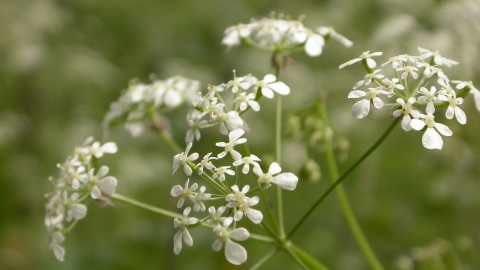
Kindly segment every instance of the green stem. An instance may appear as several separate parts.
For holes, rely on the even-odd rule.
[[[285,248],[285,250],[290,257],[302,268],[306,270],[309,270],[310,268],[306,266],[302,260],[289,248]]]
[[[110,196],[111,199],[125,203],[145,210],[165,216],[172,218],[176,218],[180,219],[184,217],[180,214],[170,211],[161,208],[146,204],[116,193],[115,193]]]
[[[267,212],[273,226],[276,231],[279,231],[279,225],[278,225],[273,212],[269,204],[264,190],[260,189],[260,193],[266,209],[267,209]]]
[[[305,265],[310,269],[323,270],[329,270],[329,268],[325,266],[318,261],[309,254],[304,251],[295,245],[291,244],[288,249],[298,257],[303,263]]]
[[[280,250],[276,247],[269,252],[250,268],[250,270],[254,270],[258,269],[267,261]]]
[[[353,212],[343,187],[339,184],[335,190],[346,221],[358,244],[366,259],[369,263],[372,269],[383,269],[383,267],[370,246]],[[332,182],[335,183],[337,178],[339,180],[339,174],[330,136],[325,136],[324,144],[325,150],[325,156],[329,170]],[[322,99],[320,106],[320,115],[326,125],[324,126],[328,128],[328,118],[325,104]]]
[[[337,179],[330,187],[312,206],[296,225],[288,235],[287,239],[290,239],[293,235],[313,212],[340,183],[374,151],[380,146],[400,120],[400,118],[396,118],[377,141],[341,176],[339,178],[336,169],[336,164],[332,162],[333,154],[330,145],[326,146],[326,152],[331,153],[327,155],[327,162],[333,164],[331,168],[332,180]],[[352,213],[348,209],[344,209],[344,213],[355,236],[359,245],[367,258],[373,269],[383,269],[383,268],[365,240],[356,220]],[[322,107],[322,116],[325,115],[325,106]],[[342,208],[346,205],[349,206],[345,196],[345,203],[343,203]],[[341,200],[342,195],[340,195],[338,200]],[[339,192],[344,194],[343,189]],[[356,229],[352,227],[359,227]]]
[[[276,114],[276,147],[275,145],[276,159],[277,163],[281,164],[281,147],[282,115],[282,101],[281,96],[277,95]],[[282,189],[277,185],[277,207],[278,215],[279,223],[278,221],[279,229],[279,233],[282,240],[285,236],[284,220],[283,211],[283,202]],[[280,67],[276,66],[275,74],[278,81],[280,71]]]
[[[180,214],[166,210],[161,208],[146,204],[116,193],[115,193],[110,196],[111,199],[131,205],[148,211],[168,217],[180,219],[184,217]],[[265,236],[254,234],[250,234],[249,239],[253,239],[262,242],[273,244],[278,243],[275,239]],[[200,223],[201,226],[213,229],[214,227],[206,223]]]

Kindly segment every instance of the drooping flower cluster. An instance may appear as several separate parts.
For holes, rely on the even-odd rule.
[[[304,26],[302,22],[302,17],[297,20],[291,20],[280,15],[278,19],[273,17],[269,18],[264,18],[258,21],[254,20],[247,24],[239,24],[235,26],[228,27],[225,31],[225,35],[221,43],[230,47],[239,45],[242,43],[271,52],[292,52],[303,48],[307,54],[312,57],[319,56],[322,52],[325,41],[331,38],[336,39],[346,47],[350,47],[353,43],[343,36],[339,34],[331,27],[318,27],[313,30]]]
[[[51,247],[57,260],[63,261],[65,251],[61,244],[64,240],[66,235],[78,220],[82,219],[86,216],[87,210],[85,203],[89,198],[98,199],[114,194],[117,183],[116,177],[107,176],[109,170],[107,166],[103,166],[96,168],[97,160],[105,154],[111,154],[116,153],[117,147],[115,143],[110,142],[103,144],[99,142],[94,142],[93,138],[89,136],[81,146],[76,148],[71,156],[70,155],[64,163],[58,165],[60,172],[58,178],[49,177],[54,187],[54,191],[46,195],[48,199],[46,207],[45,225],[47,229],[47,236]]]
[[[110,105],[110,109],[104,117],[103,124],[105,128],[112,125],[119,125],[124,124],[125,128],[135,137],[140,135],[144,129],[144,125],[143,121],[154,113],[161,111],[163,109],[171,109],[181,105],[184,101],[191,102],[195,97],[200,88],[200,82],[179,76],[176,76],[163,80],[154,79],[152,84],[146,84],[140,83],[136,80],[132,80],[126,91],[120,96],[119,100]]]
[[[406,131],[415,130],[422,130],[426,127],[422,140],[423,146],[428,149],[441,149],[443,145],[443,140],[439,133],[445,136],[450,136],[454,133],[446,125],[436,122],[434,114],[439,106],[447,108],[445,115],[447,119],[455,118],[461,124],[466,124],[466,115],[460,107],[468,93],[474,94],[477,109],[480,109],[480,91],[475,88],[471,82],[452,80],[444,73],[443,67],[451,67],[459,62],[443,57],[438,51],[430,51],[419,47],[420,56],[400,55],[392,57],[381,66],[391,67],[396,77],[389,79],[383,74],[381,69],[373,70],[377,66],[372,57],[382,55],[381,52],[370,53],[366,51],[359,57],[340,65],[340,68],[362,61],[368,73],[364,79],[358,82],[349,94],[347,98],[361,98],[352,107],[352,116],[359,119],[368,116],[372,104],[377,109],[384,107],[393,107],[393,117],[402,117],[401,127]],[[395,103],[385,104],[381,96],[388,98],[395,97]],[[369,90],[359,90],[363,86]],[[418,108],[425,108],[423,112]]]
[[[264,96],[271,99],[275,94],[286,95],[290,93],[290,88],[282,82],[278,82],[273,74],[267,74],[261,81],[251,75],[237,78],[234,72],[234,78],[227,83],[208,87],[208,92],[192,102],[192,108],[187,117],[190,129],[187,133],[186,140],[187,146],[185,151],[173,156],[173,174],[181,167],[186,176],[190,177],[185,184],[174,186],[171,190],[171,196],[180,198],[177,203],[178,208],[186,207],[183,211],[183,219],[174,219],[174,227],[180,229],[174,238],[174,254],[179,254],[184,243],[190,246],[194,243],[187,228],[195,227],[204,222],[214,227],[214,232],[218,237],[212,247],[217,252],[225,243],[225,257],[231,264],[241,264],[247,260],[247,252],[243,247],[231,240],[243,241],[249,237],[248,230],[244,228],[228,229],[233,221],[241,221],[244,215],[254,224],[262,223],[263,217],[262,212],[254,208],[259,202],[259,197],[249,195],[254,191],[265,189],[274,184],[287,190],[295,190],[299,178],[292,173],[281,173],[281,166],[275,162],[271,164],[267,173],[263,173],[259,163],[261,160],[256,155],[248,153],[242,155],[241,146],[248,142],[245,137],[244,122],[240,115],[250,108],[254,111],[260,111],[260,106],[257,100]],[[199,140],[201,136],[200,129],[219,125],[220,134],[227,135],[227,140],[216,143],[218,153],[214,156],[211,151],[199,161],[199,153],[191,153],[194,139]],[[201,177],[220,194],[211,194],[206,192],[207,188],[196,183],[190,184],[192,179],[197,174]],[[239,186],[237,180],[241,177],[244,182],[251,177],[256,188],[250,190],[250,185]],[[188,216],[192,210],[201,213],[208,209],[208,215],[201,219]],[[226,105],[221,94],[231,91],[234,100]],[[219,201],[223,199],[223,204],[217,207],[204,205],[211,200]],[[230,164],[225,165],[225,160],[230,160]],[[216,164],[223,161],[221,166]],[[241,166],[239,170],[235,168]]]

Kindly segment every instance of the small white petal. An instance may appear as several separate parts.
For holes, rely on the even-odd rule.
[[[369,112],[370,108],[370,101],[365,99],[364,99],[355,103],[352,107],[352,115],[354,118],[361,119],[367,116]]]
[[[268,88],[269,88],[274,91],[281,95],[287,95],[290,93],[290,89],[285,83],[281,82],[275,82],[270,84],[269,83]]]
[[[170,194],[174,197],[175,197],[179,196],[183,194],[183,188],[179,185],[175,185],[177,186],[172,187]]]
[[[273,162],[270,166],[268,170],[268,174],[269,173],[272,175],[276,174],[281,172],[281,168],[279,164],[277,162]]]
[[[250,235],[249,234],[248,230],[247,230],[244,228],[239,228],[232,230],[230,233],[230,238],[239,241],[244,241],[248,239]]]
[[[357,98],[364,97],[366,94],[366,92],[359,90],[354,90],[349,93],[348,98]]]
[[[425,124],[425,122],[419,119],[412,119],[410,123],[411,127],[416,130],[420,130],[424,128]]]
[[[85,217],[87,212],[87,208],[85,205],[81,204],[72,204],[70,207],[71,212],[72,210],[72,215],[75,220],[79,220]]]
[[[117,185],[117,181],[114,177],[110,176],[102,179],[98,182],[98,186],[102,192],[108,195],[112,195],[115,191],[116,185]]]
[[[235,265],[239,265],[243,263],[247,260],[247,251],[240,245],[232,241],[227,241],[225,244],[225,254],[227,261]]]
[[[217,239],[217,241],[216,239],[212,245],[212,249],[217,252],[222,248],[223,244],[223,242],[219,239]]]
[[[446,118],[448,119],[452,119],[454,116],[455,112],[453,107],[449,106],[447,109],[446,114]]]
[[[186,229],[182,231],[183,239],[183,240],[187,246],[192,246],[193,244],[193,240],[187,229]]]
[[[461,124],[466,124],[466,116],[465,112],[458,107],[455,107],[455,113],[457,121]]]
[[[267,74],[263,79],[264,82],[268,84],[276,81],[276,76],[272,74]]]
[[[372,100],[374,105],[377,109],[381,109],[382,108],[384,104],[382,100],[379,98],[378,97],[374,97]]]
[[[263,219],[263,215],[261,211],[254,209],[248,209],[245,213],[250,220],[255,224],[259,224]]]
[[[97,199],[100,198],[101,194],[101,193],[100,189],[96,186],[93,186],[92,190],[91,190],[90,194],[93,199]]]
[[[430,149],[441,149],[443,146],[443,141],[440,135],[432,128],[427,128],[427,129],[423,136],[422,137],[422,143],[425,148]]]
[[[262,95],[266,97],[267,98],[272,99],[274,96],[274,94],[272,90],[266,87],[265,87],[261,89]]]
[[[369,58],[367,58],[366,61],[368,67],[373,69],[374,68],[376,67],[376,63],[373,59]],[[372,55],[373,57],[373,54]]]
[[[174,252],[177,256],[179,254],[182,248],[182,233],[183,232],[179,231],[174,235]]]
[[[298,177],[292,173],[283,173],[274,177],[273,178],[272,182],[284,189],[289,190],[293,190],[295,189],[298,182]]]
[[[434,126],[435,129],[443,135],[446,136],[452,136],[453,134],[453,133],[446,125],[439,123],[435,123]]]

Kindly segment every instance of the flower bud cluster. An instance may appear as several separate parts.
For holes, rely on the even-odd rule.
[[[466,124],[466,114],[460,107],[469,92],[473,95],[478,109],[480,110],[480,91],[475,88],[471,82],[452,80],[445,74],[443,67],[451,67],[459,62],[443,57],[437,50],[433,52],[419,47],[420,56],[400,55],[392,57],[381,66],[390,67],[395,75],[393,78],[388,78],[383,74],[381,69],[374,70],[376,63],[371,57],[383,55],[381,52],[370,53],[366,51],[359,57],[342,64],[341,68],[361,61],[368,73],[363,80],[359,81],[353,88],[354,90],[349,93],[348,98],[362,98],[352,106],[352,116],[359,119],[367,116],[372,105],[378,109],[385,107],[393,107],[393,117],[402,117],[401,127],[406,131],[426,129],[421,142],[426,149],[441,149],[443,145],[443,140],[439,133],[445,136],[450,136],[454,133],[445,125],[434,121],[436,108],[440,107],[447,108],[445,114],[447,119],[455,118],[461,124]],[[395,103],[385,104],[380,97],[395,98]],[[360,87],[368,88],[368,91],[360,90]]]
[[[110,142],[103,144],[94,141],[93,137],[88,137],[80,147],[75,148],[74,153],[63,163],[58,165],[60,172],[58,178],[49,177],[49,179],[54,186],[54,191],[46,195],[48,199],[46,207],[45,225],[47,229],[47,236],[51,247],[57,260],[63,261],[65,251],[61,244],[64,240],[67,233],[71,230],[78,220],[82,219],[86,216],[87,210],[85,203],[89,198],[97,200],[113,194],[117,184],[116,178],[107,175],[109,170],[107,166],[102,166],[97,169],[97,161],[105,154],[111,154],[116,153],[117,147],[115,143]]]
[[[175,76],[164,80],[154,79],[151,84],[146,84],[140,83],[136,80],[132,80],[127,90],[120,96],[119,100],[111,104],[109,110],[104,117],[103,124],[105,128],[112,125],[119,125],[124,124],[125,128],[131,133],[133,137],[139,136],[144,131],[144,125],[143,121],[148,117],[157,112],[163,110],[176,108],[186,101],[189,102],[196,98],[196,95],[200,88],[200,82],[179,76]]]
[[[337,40],[347,47],[351,47],[353,43],[343,36],[335,32],[334,28],[328,27],[318,27],[313,30],[304,26],[302,22],[302,17],[297,20],[291,20],[280,15],[278,19],[273,17],[269,18],[264,18],[258,21],[254,20],[247,24],[239,24],[235,26],[228,27],[225,31],[225,35],[222,41],[223,44],[229,47],[240,45],[242,43],[264,50],[271,52],[292,52],[303,48],[307,54],[312,57],[319,56],[322,52],[326,40],[333,38]]]
[[[253,224],[260,224],[264,218],[262,212],[254,208],[259,202],[259,197],[249,195],[255,191],[267,188],[274,183],[284,189],[295,190],[299,178],[292,173],[281,173],[281,168],[278,163],[274,162],[270,165],[267,172],[263,171],[259,163],[261,159],[247,150],[243,151],[238,147],[246,144],[244,121],[240,115],[250,108],[254,111],[260,111],[260,106],[257,100],[263,96],[273,99],[274,93],[285,95],[289,94],[290,88],[282,82],[277,82],[275,75],[267,74],[261,81],[251,75],[237,78],[235,73],[232,81],[215,86],[209,86],[207,93],[194,100],[187,118],[190,128],[186,137],[187,146],[184,152],[178,154],[173,157],[173,173],[181,168],[188,178],[184,185],[175,185],[171,190],[171,195],[178,198],[177,207],[182,208],[187,203],[191,205],[183,209],[183,219],[174,219],[174,228],[180,228],[174,238],[174,254],[180,254],[183,242],[188,246],[194,245],[188,229],[205,222],[214,228],[213,232],[218,238],[213,244],[212,249],[218,252],[225,243],[225,256],[230,263],[239,265],[247,260],[247,252],[243,247],[231,240],[243,241],[249,238],[249,231],[244,228],[235,228],[236,222],[241,221],[245,215]],[[208,153],[201,159],[199,153],[190,153],[193,146],[194,139],[200,140],[200,129],[211,127],[218,125],[221,134],[229,136],[226,142],[216,142],[218,154]],[[191,183],[191,179],[196,173],[219,192],[215,194],[207,193],[207,188],[196,183]],[[239,186],[240,178],[244,183],[250,174],[258,187],[251,189],[250,185]],[[201,219],[189,216],[192,210],[196,212],[204,212],[208,209],[208,215]],[[221,95],[230,91],[233,95],[233,101],[226,105]],[[224,202],[219,206],[205,206],[208,201],[215,202]],[[233,222],[234,228],[228,229]]]

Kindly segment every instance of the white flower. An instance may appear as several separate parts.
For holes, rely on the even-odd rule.
[[[416,101],[415,97],[410,97],[407,102],[407,103],[401,98],[399,98],[395,101],[402,106],[402,108],[394,111],[393,114],[394,117],[399,117],[403,114],[403,118],[401,124],[402,129],[406,131],[410,131],[412,128],[410,124],[410,123],[412,119],[410,116],[411,114],[414,118],[418,118],[420,115],[419,111],[414,110],[413,105]]]
[[[216,116],[214,116],[212,120],[217,121],[221,124],[220,125],[219,129],[222,135],[227,135],[229,131],[236,129],[239,129],[243,127],[243,121],[238,112],[236,111],[229,111],[228,113],[222,112],[224,111],[219,111]],[[223,104],[218,104],[221,105],[225,105]]]
[[[466,115],[464,111],[457,106],[463,104],[463,98],[456,98],[454,95],[448,96],[441,95],[437,98],[440,100],[445,101],[449,103],[449,105],[446,112],[446,118],[448,119],[452,119],[455,115],[457,120],[460,124],[465,124],[466,122]]]
[[[212,153],[211,152],[204,156],[200,163],[199,162],[196,166],[198,170],[198,174],[200,175],[204,173],[203,172],[204,168],[211,170],[215,167],[214,166],[210,160],[214,159],[218,159],[215,157],[210,157],[210,156]]]
[[[208,121],[204,120],[200,120],[202,115],[196,110],[192,110],[192,113],[189,113],[193,116],[189,119],[187,119],[188,124],[190,128],[187,132],[186,135],[185,142],[188,144],[192,144],[194,139],[194,138],[198,141],[200,140],[201,136],[199,129],[207,125]]]
[[[355,58],[339,66],[339,69],[341,69],[349,65],[351,65],[357,62],[365,60],[368,67],[372,69],[376,67],[376,63],[371,57],[375,56],[379,56],[383,54],[383,52],[375,52],[371,54],[370,55],[369,51],[365,51],[367,52],[363,52],[358,58]]]
[[[258,166],[254,167],[253,171],[258,177],[259,175],[258,182],[259,186],[264,186],[264,188],[267,188],[273,183],[279,186],[284,189],[289,190],[294,190],[298,182],[298,177],[292,173],[288,172],[289,173],[281,173],[280,175],[281,169],[280,165],[276,162],[273,162],[270,166],[267,173],[263,173],[262,169]]]
[[[64,242],[65,238],[63,234],[61,232],[57,231],[49,235],[50,244],[50,248],[52,249],[57,260],[62,261],[64,260],[65,250],[60,244]]]
[[[456,87],[458,89],[462,89],[466,87],[468,87],[470,93],[474,95],[475,102],[477,110],[480,111],[480,91],[474,87],[472,81],[467,81],[469,82],[456,80],[451,82],[457,84]]]
[[[260,106],[258,102],[254,100],[255,98],[255,94],[253,93],[248,94],[248,95],[244,92],[243,92],[233,101],[240,104],[239,108],[242,111],[246,110],[249,105],[254,111],[258,111],[260,110]]]
[[[231,89],[233,93],[237,93],[239,89],[239,87],[245,90],[249,88],[251,85],[252,84],[248,81],[246,81],[244,77],[236,77],[236,73],[234,69],[233,71],[234,75],[234,79],[229,81],[226,85],[226,89],[231,88]]]
[[[74,193],[68,198],[67,192],[63,192],[63,203],[66,207],[67,208],[66,215],[66,221],[69,222],[73,219],[78,220],[83,219],[86,215],[87,211],[87,207],[83,204],[76,202],[79,198],[79,194],[78,193]]]
[[[98,142],[94,142],[90,147],[86,147],[85,150],[86,154],[94,156],[97,158],[100,158],[106,153],[112,154],[117,152],[118,149],[116,144],[112,142],[108,142],[102,145]]]
[[[363,85],[369,85],[372,81],[374,79],[380,79],[384,77],[384,75],[380,74],[376,74],[382,70],[376,70],[371,73],[367,74],[364,79],[356,83],[356,85],[352,88],[355,89],[356,89]]]
[[[241,192],[236,184],[230,188],[235,192],[232,194],[228,194],[225,199],[228,203],[228,208],[236,208],[237,210],[234,216],[234,220],[238,221],[242,219],[243,215],[245,215],[255,224],[259,224],[263,218],[263,214],[259,211],[249,207],[258,204],[259,200],[258,195],[251,198],[244,196],[250,189],[249,185],[244,185]]]
[[[229,27],[225,30],[224,35],[225,35],[221,43],[229,47],[236,46],[240,44],[241,40],[241,38],[245,38],[249,36],[251,32],[251,25],[247,24],[248,25],[242,24],[237,24],[239,25]]]
[[[183,218],[180,220],[176,218],[174,220],[174,228],[179,228],[179,231],[175,234],[174,239],[174,252],[177,256],[179,254],[182,248],[182,238],[187,246],[193,246],[193,240],[188,231],[187,226],[190,225],[195,224],[199,221],[198,220],[197,218],[189,217],[188,216],[192,208],[188,207],[184,209],[183,214]]]
[[[386,62],[381,65],[384,66],[390,63],[394,69],[400,68],[399,67],[403,66],[404,63],[408,62],[408,56],[404,55],[400,55],[398,56],[392,57]]]
[[[369,112],[370,108],[370,103],[373,102],[374,106],[378,109],[382,108],[384,104],[382,100],[376,96],[379,94],[387,94],[383,90],[379,90],[375,88],[369,88],[369,92],[365,92],[360,90],[354,90],[349,93],[348,98],[356,98],[365,97],[365,98],[355,103],[352,107],[352,115],[354,118],[361,119],[367,116]]]
[[[194,153],[189,156],[188,157],[188,153],[192,147],[192,143],[189,143],[186,148],[185,152],[178,154],[173,157],[173,171],[172,176],[175,172],[179,167],[179,166],[183,166],[184,167],[184,171],[187,176],[189,176],[192,174],[192,170],[187,163],[195,160],[199,157],[198,153]]]
[[[394,91],[397,89],[400,90],[404,90],[404,86],[403,85],[398,83],[399,81],[399,79],[398,78],[394,78],[391,80],[390,80],[387,78],[386,78],[381,82],[385,85],[377,87],[377,89],[384,90],[387,94],[388,97],[392,97],[394,95]]]
[[[231,175],[235,175],[235,173],[233,170],[229,169],[232,166],[223,166],[215,169],[215,173],[212,175],[212,179],[214,179],[218,178],[222,181],[225,181],[225,174]]]
[[[170,194],[174,197],[176,197],[181,196],[177,203],[177,208],[181,208],[183,206],[185,199],[191,196],[191,192],[195,191],[198,187],[198,184],[196,183],[192,184],[192,185],[189,189],[188,184],[189,186],[189,180],[188,178],[186,182],[184,188],[179,185],[174,185],[176,186],[172,187]]]
[[[247,260],[247,251],[240,245],[232,241],[231,239],[238,241],[244,241],[248,239],[250,235],[248,231],[244,228],[239,228],[229,231],[228,228],[233,221],[232,217],[227,217],[223,223],[223,226],[219,225],[215,225],[214,231],[219,238],[213,243],[212,248],[215,251],[219,251],[225,242],[225,256],[227,260],[231,263],[235,265],[239,265],[243,263]]]
[[[272,92],[276,92],[281,95],[287,95],[290,93],[290,89],[285,83],[281,82],[275,82],[277,78],[276,77],[276,76],[272,74],[268,74],[262,79],[264,80],[260,80],[255,83],[255,89],[257,92],[260,87],[261,89],[262,95],[268,98],[272,98],[274,97],[274,93]]]
[[[93,199],[97,199],[101,197],[102,193],[108,195],[112,195],[115,191],[116,186],[117,182],[116,178],[109,176],[105,177],[109,170],[107,166],[101,166],[96,175],[94,175],[94,169],[90,169],[88,181],[92,185],[91,189],[90,194]]]
[[[411,66],[405,66],[403,67],[397,68],[396,71],[404,71],[404,73],[402,73],[401,78],[403,80],[405,80],[409,74],[415,79],[418,79],[418,73],[415,71],[418,71],[418,68]]]
[[[424,62],[419,62],[418,64],[417,62],[417,67],[420,68],[424,67],[424,71],[423,73],[429,78],[435,74],[437,70],[436,67],[432,66],[428,63]]]
[[[438,79],[438,82],[442,87],[439,94],[442,95],[446,95],[450,96],[452,95],[456,95],[455,90],[450,86],[449,82],[441,79]]]
[[[257,162],[257,161],[261,161],[258,157],[252,154],[250,156],[244,157],[240,159],[235,161],[233,164],[234,166],[238,166],[242,164],[244,164],[242,171],[244,174],[248,174],[249,170],[249,166],[251,163],[254,167],[259,166]]]
[[[221,217],[221,215],[225,212],[226,208],[223,206],[221,206],[216,210],[214,206],[212,206],[208,208],[208,210],[210,214],[210,219],[207,220],[207,223],[214,226],[222,224],[225,221],[226,217]]]
[[[330,37],[337,40],[338,41],[343,45],[348,48],[352,46],[353,44],[354,43],[345,37],[339,34],[331,27],[319,27],[316,29],[318,33],[325,37]]]
[[[420,57],[421,59],[425,59],[429,57],[433,57],[433,62],[437,65],[444,65],[448,67],[452,67],[452,65],[456,65],[460,63],[459,62],[443,57],[440,55],[439,51],[435,51],[433,52],[423,48],[418,47],[418,49],[422,55]]]
[[[199,191],[196,195],[190,195],[189,197],[192,202],[194,202],[194,211],[198,212],[200,209],[202,212],[206,209],[204,204],[203,201],[210,199],[211,195],[212,194],[204,193],[207,187],[203,186],[202,186]]]
[[[423,94],[424,96],[419,97],[418,100],[421,103],[427,103],[427,105],[426,110],[427,114],[432,114],[435,112],[435,108],[434,104],[439,99],[435,96],[438,94],[435,86],[431,86],[430,92],[427,88],[423,87],[420,88],[419,92]]]
[[[411,125],[413,129],[418,130],[422,130],[426,124],[427,128],[422,138],[422,143],[425,148],[430,149],[442,149],[443,145],[443,141],[441,137],[438,132],[445,136],[450,136],[454,133],[445,125],[441,124],[434,121],[434,117],[432,114],[430,114],[419,116],[424,119],[415,119],[411,120]]]
[[[232,131],[228,134],[229,139],[229,143],[221,142],[216,143],[216,146],[223,147],[226,149],[222,152],[218,154],[218,158],[223,158],[229,151],[235,161],[241,158],[241,154],[235,150],[234,151],[234,146],[236,145],[245,143],[248,140],[245,138],[239,138],[246,132],[242,129],[236,129]]]

